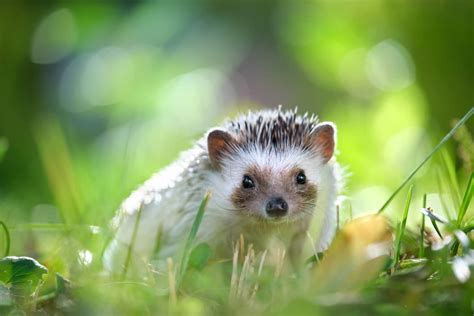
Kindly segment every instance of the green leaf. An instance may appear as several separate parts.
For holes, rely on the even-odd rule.
[[[0,260],[0,281],[10,287],[10,292],[15,296],[19,296],[23,297],[28,296],[35,292],[39,284],[42,280],[42,276],[48,272],[47,268],[42,265],[32,258],[26,257],[21,257],[9,256]]]
[[[212,251],[210,246],[206,243],[200,243],[193,249],[190,255],[189,260],[189,266],[198,270],[202,270],[204,268],[212,254]]]

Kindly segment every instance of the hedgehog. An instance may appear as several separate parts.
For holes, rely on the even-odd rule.
[[[150,178],[123,202],[112,222],[115,233],[104,254],[104,264],[108,271],[122,271],[126,261],[133,257],[133,262],[126,262],[136,270],[144,266],[153,259],[175,258],[179,256],[197,213],[200,204],[207,191],[211,193],[196,238],[197,242],[208,243],[216,258],[228,258],[232,256],[234,242],[242,236],[257,249],[267,249],[270,240],[277,239],[287,248],[290,255],[296,258],[301,252],[302,246],[308,238],[308,230],[315,225],[315,231],[310,232],[313,250],[318,252],[326,249],[335,234],[337,213],[336,202],[341,186],[341,172],[335,157],[336,139],[336,125],[331,122],[319,122],[317,115],[298,115],[297,109],[284,111],[280,108],[271,110],[251,111],[210,130],[188,150],[182,153],[176,161]]]

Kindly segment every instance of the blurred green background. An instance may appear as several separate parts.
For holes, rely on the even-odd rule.
[[[121,201],[134,188],[156,171],[175,159],[180,151],[187,148],[209,128],[217,125],[225,118],[246,110],[279,106],[307,111],[337,123],[339,159],[350,175],[344,193],[350,198],[341,216],[348,217],[349,208],[355,215],[377,210],[398,184],[429,150],[474,103],[474,34],[472,1],[284,1],[121,1],[109,2],[77,1],[7,1],[0,3],[0,217],[12,230],[13,254],[52,256],[71,246],[70,241],[57,234],[55,224],[64,223],[71,226],[90,225],[105,227]],[[464,153],[473,149],[452,141],[438,160],[452,162],[447,173],[464,181],[472,170],[472,157]],[[444,187],[436,174],[445,174],[432,165],[420,173],[416,193],[433,193],[432,205]],[[399,216],[402,196],[390,207],[389,214]]]

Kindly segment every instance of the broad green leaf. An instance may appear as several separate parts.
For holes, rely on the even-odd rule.
[[[37,288],[42,279],[42,275],[48,272],[47,268],[42,265],[32,258],[26,257],[21,257],[9,256],[0,260],[0,281],[9,286],[12,294],[16,296],[30,296]]]

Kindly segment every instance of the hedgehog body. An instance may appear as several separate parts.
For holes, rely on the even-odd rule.
[[[314,250],[321,251],[328,246],[335,232],[336,220],[336,200],[341,182],[339,168],[334,156],[335,142],[335,126],[331,123],[319,123],[316,116],[299,115],[294,111],[283,111],[279,109],[252,112],[224,123],[221,127],[212,129],[189,150],[182,153],[176,161],[161,171],[154,175],[124,201],[113,221],[117,233],[104,254],[105,267],[110,271],[121,271],[128,256],[134,260],[129,263],[131,269],[139,270],[152,258],[178,257],[190,230],[201,200],[208,190],[211,194],[197,237],[197,242],[207,242],[214,250],[215,256],[219,258],[231,257],[232,245],[241,235],[257,249],[265,249],[270,239],[277,238],[297,254],[311,226],[315,230],[310,232],[316,242]]]

